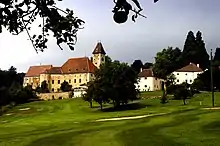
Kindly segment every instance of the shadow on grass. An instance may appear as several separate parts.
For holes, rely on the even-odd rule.
[[[103,112],[111,112],[120,111],[133,110],[137,110],[145,108],[148,106],[148,107],[153,105],[149,105],[141,103],[137,102],[139,103],[135,102],[137,103],[130,103],[126,105],[122,105],[118,107],[112,107],[114,106],[105,108],[102,109]]]
[[[171,128],[170,130],[172,133],[172,128],[174,128],[185,124],[194,122],[199,120],[197,112],[193,112],[189,111],[188,112],[178,113],[174,113],[169,116],[172,116],[172,120],[167,122],[163,122],[163,119],[161,122],[163,123],[155,125],[154,124],[150,125],[151,124],[144,125],[146,124],[142,121],[138,121],[134,124],[133,122],[133,125],[138,125],[138,126],[134,128],[130,128],[119,133],[116,137],[119,137],[119,141],[120,140],[127,146],[135,146],[133,145],[144,146],[146,145],[151,146],[162,146],[160,145],[167,146],[175,145],[182,146],[189,145],[188,141],[176,141],[173,137],[160,132],[164,129]],[[173,131],[172,135],[178,135],[178,132]],[[155,118],[153,117],[149,117],[148,119]],[[183,140],[184,138],[185,134],[184,136],[183,134]]]
[[[216,134],[220,134],[220,121],[215,121],[210,123],[206,125],[205,124],[202,128],[202,131],[205,133]]]

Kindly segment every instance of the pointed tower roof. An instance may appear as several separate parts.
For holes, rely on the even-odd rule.
[[[106,54],[103,47],[101,42],[98,42],[92,54],[104,54],[105,55]]]

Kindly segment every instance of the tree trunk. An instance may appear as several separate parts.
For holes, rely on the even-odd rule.
[[[186,99],[184,97],[183,102],[185,106],[186,104]]]
[[[114,108],[116,108],[116,104],[115,100],[113,100],[113,104]]]
[[[92,108],[92,100],[90,100],[89,104],[90,102],[90,108]]]
[[[100,105],[101,111],[103,108],[102,101],[101,103],[100,101]]]

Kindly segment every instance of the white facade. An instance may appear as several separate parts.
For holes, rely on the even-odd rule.
[[[137,84],[136,83],[136,88],[140,90],[138,91],[154,91],[161,90],[161,80],[155,77],[139,77],[139,80]]]
[[[173,74],[174,74],[176,78],[175,82],[176,84],[180,84],[186,82],[189,84],[192,84],[194,81],[198,76],[198,74],[200,74],[203,72],[173,72]]]

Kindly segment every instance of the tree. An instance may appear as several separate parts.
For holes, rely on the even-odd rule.
[[[196,39],[193,32],[191,31],[189,31],[187,35],[187,38],[186,38],[182,54],[182,58],[184,59],[184,65],[188,65],[190,62],[197,63],[198,63],[197,59],[198,57],[196,55],[196,50],[195,50],[197,47],[196,43]]]
[[[194,79],[193,87],[199,90],[207,91],[211,91],[211,83],[210,70],[211,69],[207,70],[201,74],[200,73],[195,81]],[[219,77],[220,72],[219,67],[213,67],[213,82],[215,90],[220,90],[220,75]]]
[[[143,66],[143,64],[141,60],[135,60],[131,66],[134,70],[134,72],[135,70],[138,74]]]
[[[102,108],[102,104],[105,103],[113,103],[113,104],[115,108],[128,103],[128,101],[132,101],[136,99],[137,99],[138,92],[135,88],[135,83],[137,83],[137,75],[136,73],[128,64],[119,62],[120,61],[111,61],[109,58],[109,61],[101,65],[100,69],[95,72],[95,77],[94,81],[89,84],[85,95],[84,100],[91,102],[93,100],[100,104],[101,109]]]
[[[46,80],[42,82],[41,85],[41,92],[44,93],[49,93],[49,90],[48,85]]]
[[[183,83],[179,85],[177,85],[178,87],[174,92],[174,98],[177,99],[182,99],[184,104],[185,106],[186,104],[186,99],[191,96],[193,95],[190,94],[190,90],[188,88],[188,84],[187,83]]]
[[[143,65],[143,69],[149,69],[153,67],[153,63],[147,62]]]
[[[90,108],[94,107],[92,105],[93,98],[95,98],[94,94],[95,92],[94,93],[95,88],[94,84],[95,85],[94,81],[92,81],[87,84],[88,87],[85,94],[83,94],[83,97],[82,97],[84,101],[85,101],[89,102],[90,106]]]
[[[0,33],[2,33],[3,27],[7,29],[10,33],[17,35],[24,31],[28,34],[29,37],[36,52],[40,51],[44,51],[45,48],[47,48],[47,43],[48,39],[47,39],[50,34],[51,31],[53,35],[57,41],[57,45],[62,49],[60,45],[63,43],[67,44],[71,50],[74,50],[74,45],[76,42],[77,38],[76,36],[78,31],[85,22],[77,17],[74,16],[73,10],[68,9],[63,10],[56,6],[55,0],[19,0],[21,1],[15,0],[1,0],[0,3],[1,7],[0,8]],[[117,7],[118,11],[121,8],[126,11],[132,11],[136,13],[132,16],[133,21],[139,15],[143,16],[138,11],[136,12],[126,0],[119,0],[116,4],[115,9]],[[35,33],[33,36],[30,34],[31,24],[35,21],[37,17],[42,19],[41,24],[38,26],[42,28],[42,33],[37,36]],[[138,7],[140,7],[138,0],[132,0]],[[155,4],[158,0],[154,0]],[[63,0],[56,0],[61,1]],[[130,7],[125,7],[128,6]]]
[[[209,56],[206,50],[204,40],[203,42],[202,35],[202,34],[199,30],[196,35],[196,41],[198,49],[198,54],[196,54],[200,57],[198,59],[198,63],[199,63],[201,68],[203,69],[207,69],[209,66]]]
[[[56,6],[55,0],[23,0],[19,1],[15,0],[2,0],[0,2],[1,6],[0,11],[0,34],[2,31],[3,27],[7,29],[10,33],[17,35],[24,31],[26,31],[36,51],[42,51],[47,48],[46,44],[48,40],[47,37],[51,34],[48,32],[52,32],[57,41],[57,45],[62,49],[60,46],[61,43],[66,43],[72,51],[74,49],[73,46],[76,41],[76,33],[81,27],[84,22],[73,15],[73,11],[68,9],[64,10],[61,9]],[[29,31],[31,29],[30,25],[35,21],[38,16],[43,19],[41,24],[38,26],[42,28],[42,33],[37,36],[34,34],[32,37]],[[61,1],[63,0],[58,0]]]
[[[67,92],[72,90],[72,85],[68,85],[70,84],[66,81],[64,81],[61,85],[60,89],[64,92]]]
[[[155,75],[156,76],[160,78],[166,79],[168,75],[172,73],[174,71],[178,69],[182,66],[181,54],[181,50],[178,48],[173,49],[173,47],[168,47],[167,49],[163,49],[162,51],[157,53],[155,58],[155,62],[153,66],[153,71]]]
[[[23,88],[23,80],[24,74],[22,73],[17,73],[16,68],[12,66],[7,70],[0,70],[0,108],[3,106],[10,104],[10,105],[14,106],[14,105],[28,102],[32,99],[37,99],[37,97],[30,85],[28,86]],[[14,104],[11,104],[12,103]]]
[[[215,54],[213,60],[213,65],[216,66],[220,66],[220,48],[216,48]]]
[[[182,58],[184,61],[184,66],[189,64],[191,62],[197,64],[199,64],[202,69],[204,69],[208,68],[209,64],[209,56],[206,50],[204,41],[202,39],[202,34],[199,30],[196,34],[196,37],[195,37],[193,32],[191,31],[189,31],[185,42],[184,47],[182,54]]]

